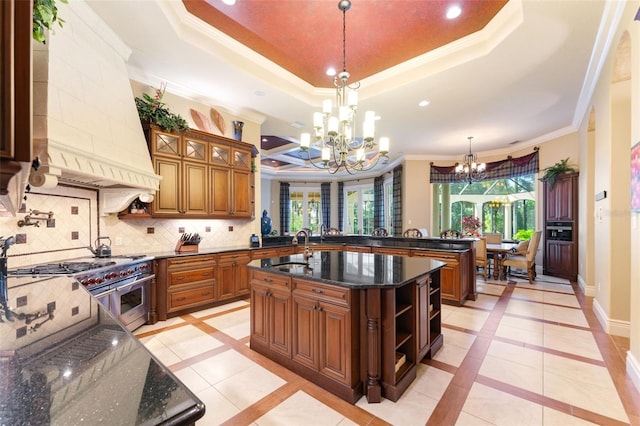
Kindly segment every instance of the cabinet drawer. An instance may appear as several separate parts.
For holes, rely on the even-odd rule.
[[[397,256],[409,256],[410,252],[408,249],[393,248],[377,247],[373,249],[373,252],[377,254],[381,254]]]
[[[292,291],[303,296],[324,300],[331,303],[346,306],[350,306],[350,289],[336,286],[320,284],[319,283],[302,280],[292,279]]]
[[[169,272],[168,283],[169,287],[178,285],[182,285],[199,281],[211,280],[215,280],[215,272],[213,267],[202,268],[189,270],[184,270]]]
[[[249,251],[243,251],[241,252],[237,252],[223,253],[218,255],[219,264],[220,263],[234,262],[247,264],[250,260],[250,255]]]
[[[167,260],[167,265],[169,268],[186,267],[190,267],[195,265],[200,266],[197,264],[215,262],[216,259],[214,255],[207,255],[205,256],[185,256],[181,257],[171,258]]]
[[[190,305],[195,305],[214,300],[215,298],[213,285],[204,287],[188,290],[169,293],[169,311],[186,307]]]
[[[366,253],[370,253],[372,252],[372,248],[368,246],[347,245],[345,245],[342,251],[359,252]]]
[[[262,272],[263,271],[251,271],[251,281],[257,282],[271,286],[279,286],[288,289],[292,288],[290,287],[291,278],[275,274]]]
[[[459,254],[450,254],[443,252],[439,252],[420,250],[412,250],[411,255],[415,257],[427,257],[446,262],[449,264],[453,262],[458,263],[459,261]]]

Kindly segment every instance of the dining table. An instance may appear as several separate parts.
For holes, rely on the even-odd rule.
[[[494,264],[494,279],[502,279],[503,272],[502,269],[502,261],[506,256],[509,253],[519,244],[515,243],[510,243],[504,242],[499,244],[495,243],[487,243],[486,247],[487,255],[493,254]]]

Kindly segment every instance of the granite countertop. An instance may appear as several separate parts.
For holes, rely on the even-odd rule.
[[[315,251],[306,265],[304,261],[304,254],[299,254],[251,261],[248,266],[253,269],[265,270],[269,272],[303,278],[355,289],[390,287],[399,287],[412,282],[417,278],[442,268],[446,263],[423,257],[410,257],[354,252],[332,251]]]
[[[23,277],[8,277],[8,303],[12,313],[0,306],[0,424],[95,424],[103,422],[110,424],[126,425],[143,424],[148,425],[193,423],[204,414],[205,406],[130,333],[119,324],[87,290],[72,278],[62,276],[42,278]]]

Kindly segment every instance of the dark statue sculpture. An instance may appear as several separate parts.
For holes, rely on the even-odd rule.
[[[262,215],[261,224],[261,232],[262,236],[266,236],[270,234],[271,232],[272,227],[272,223],[271,218],[268,217],[268,214],[266,210],[264,210]]]

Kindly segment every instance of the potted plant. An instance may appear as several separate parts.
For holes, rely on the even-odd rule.
[[[548,182],[549,186],[549,190],[552,190],[557,180],[558,176],[566,173],[570,173],[577,172],[577,169],[575,165],[569,163],[569,156],[551,166],[544,169],[543,171],[544,175],[539,180]]]
[[[56,0],[35,0],[33,6],[33,12],[32,23],[33,21],[32,35],[33,39],[41,43],[46,43],[46,37],[45,30],[51,30],[56,21],[61,28],[65,21],[57,16],[58,10],[56,4]],[[66,4],[69,0],[58,0],[61,2]]]
[[[166,88],[166,84],[162,84],[160,88],[156,90],[154,98],[147,94],[143,94],[143,98],[136,97],[135,101],[139,117],[141,122],[154,124],[166,131],[180,132],[189,130],[189,126],[186,120],[179,115],[170,112],[162,101],[163,96]]]

